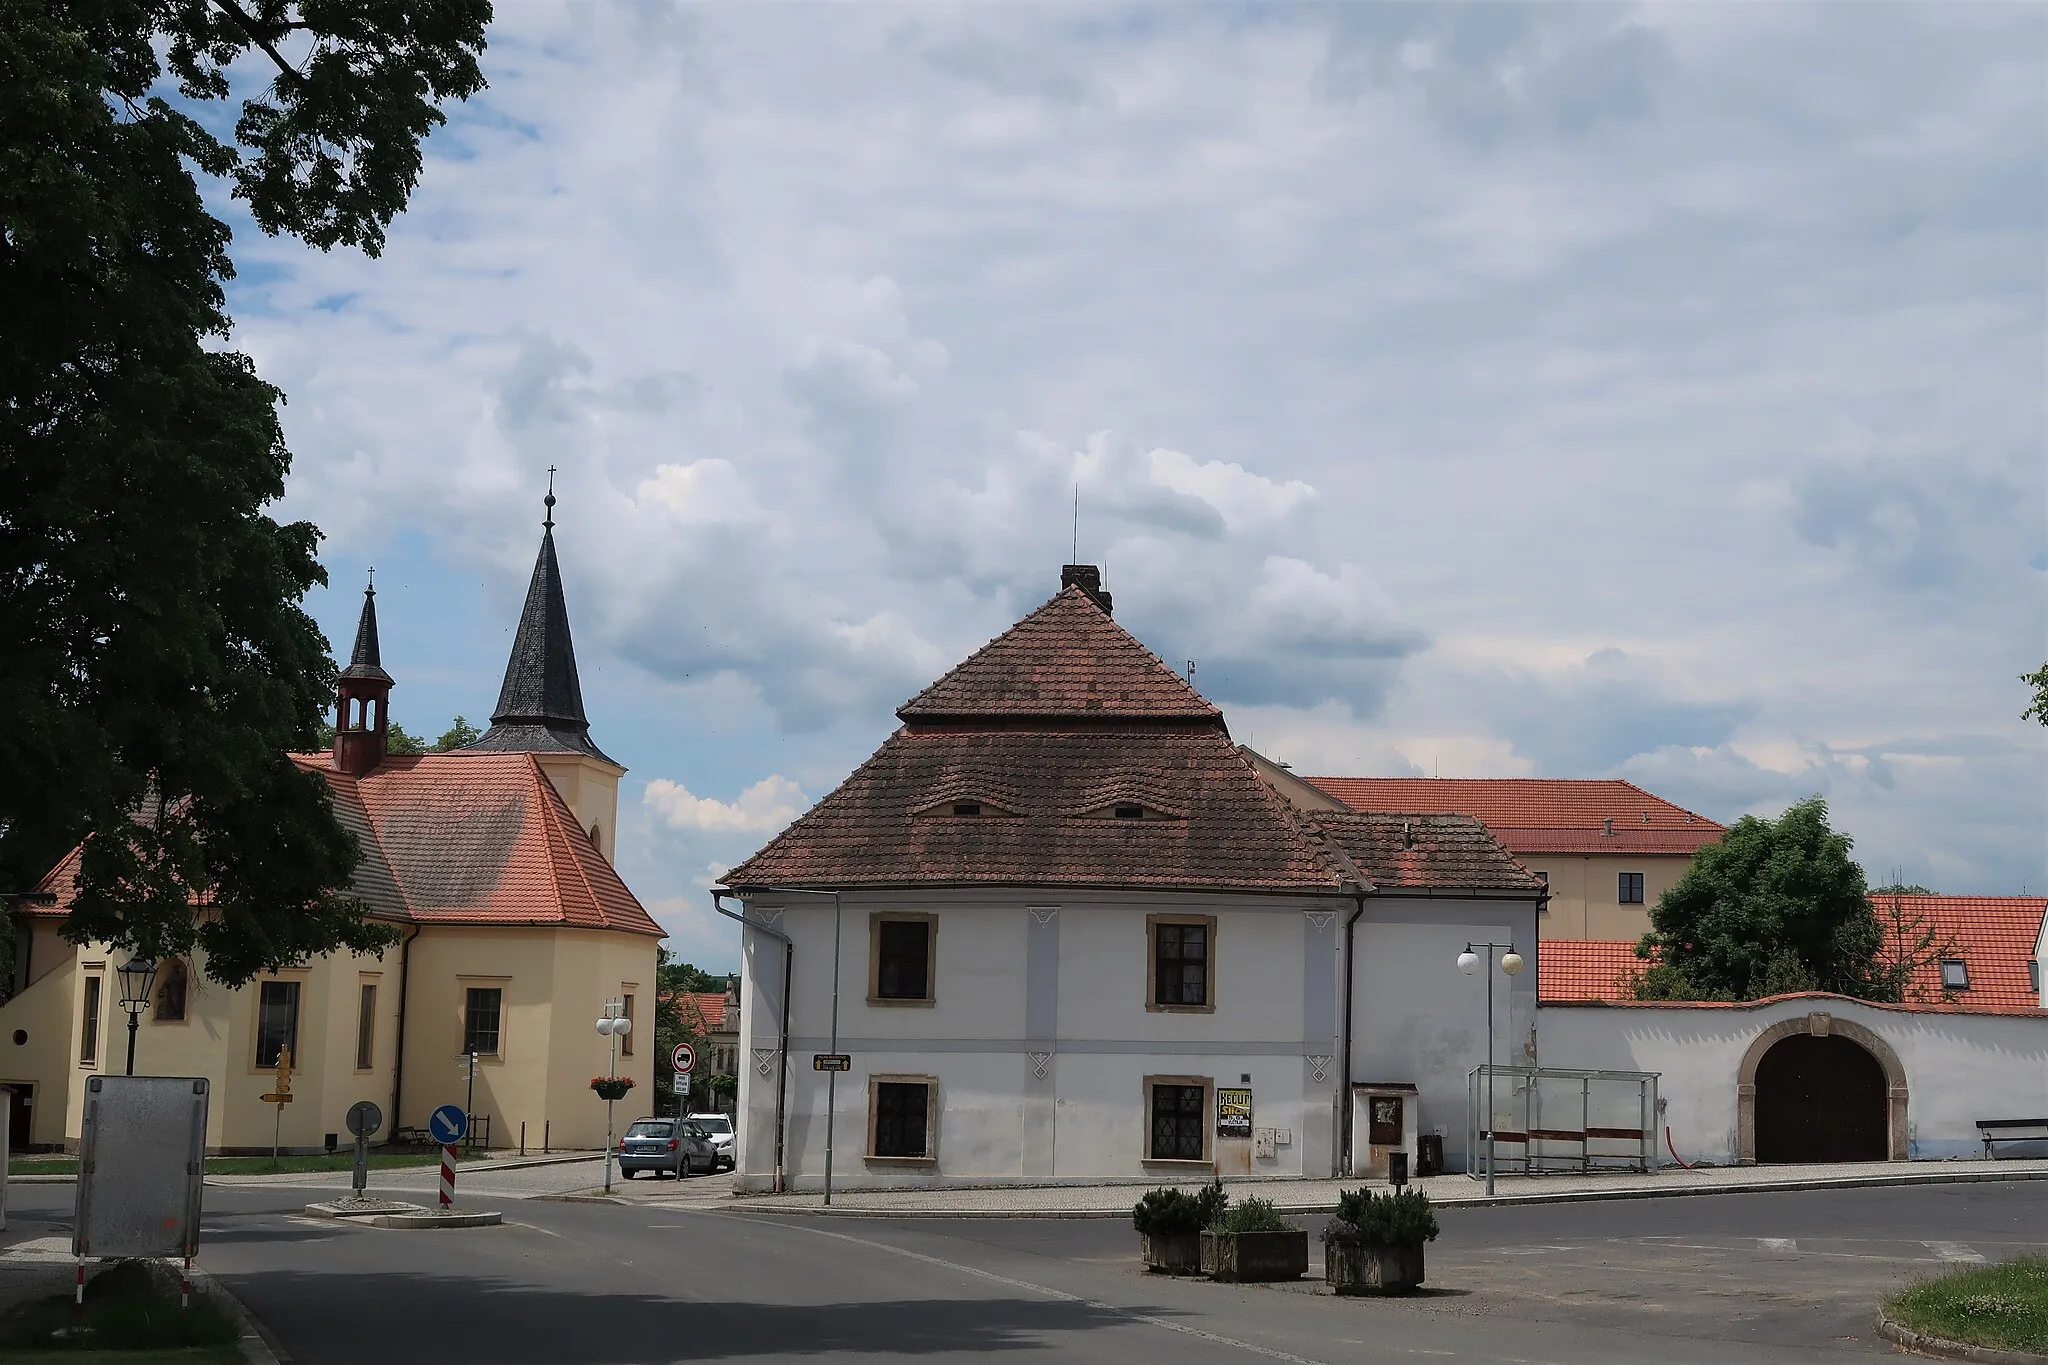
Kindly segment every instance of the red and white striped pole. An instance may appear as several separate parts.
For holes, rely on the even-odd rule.
[[[447,1209],[452,1207],[455,1182],[456,1150],[454,1144],[443,1144],[442,1161],[440,1171],[439,1202],[440,1208]]]

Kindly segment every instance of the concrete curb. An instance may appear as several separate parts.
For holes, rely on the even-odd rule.
[[[1881,1335],[1906,1348],[1928,1354],[1976,1362],[1980,1365],[2048,1365],[2048,1356],[2031,1352],[1982,1347],[1926,1335],[1901,1325],[1880,1309],[1877,1316],[1877,1326]]]
[[[243,1333],[237,1344],[250,1365],[290,1365],[291,1358],[275,1342],[246,1306],[215,1277],[199,1266],[193,1265],[190,1272],[194,1288],[212,1295],[240,1325]]]
[[[525,1169],[597,1160],[603,1156],[602,1152],[525,1158],[470,1158],[457,1170],[477,1174]],[[346,1168],[330,1171],[226,1174],[206,1176],[209,1184],[224,1179],[229,1182],[302,1180],[310,1176],[349,1174]],[[15,1174],[8,1177],[8,1184],[76,1184],[76,1172],[53,1174]],[[418,1167],[407,1166],[375,1168],[373,1175],[407,1171],[435,1169],[433,1161],[423,1160]]]
[[[619,1197],[600,1194],[574,1193],[553,1193],[530,1196],[526,1202],[553,1202],[595,1204],[626,1205],[631,1202]]]
[[[409,1230],[430,1229],[443,1230],[498,1226],[503,1224],[503,1214],[498,1212],[443,1213],[434,1212],[388,1213],[375,1215],[363,1220],[380,1229]]]
[[[1938,1184],[1959,1184],[2048,1179],[2048,1171],[2010,1172],[1922,1173],[1828,1179],[1822,1178],[1782,1181],[1759,1181],[1699,1186],[1652,1186],[1485,1196],[1458,1196],[1431,1201],[1439,1208],[1539,1205],[1620,1200]],[[996,1209],[890,1208],[752,1203],[726,1206],[727,1212],[885,1219],[1093,1219],[1129,1217],[1130,1207],[1083,1209]],[[1299,1216],[1331,1212],[1332,1202],[1292,1203],[1274,1199],[1276,1213]],[[2048,1365],[2048,1357],[2040,1357],[2038,1365]]]

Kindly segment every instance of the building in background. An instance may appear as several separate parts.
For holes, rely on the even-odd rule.
[[[458,1057],[478,1055],[473,1104],[493,1144],[566,1147],[602,1146],[606,1111],[588,1084],[609,1065],[609,1044],[591,1027],[606,999],[621,999],[640,1024],[618,1064],[650,1094],[656,944],[663,932],[613,870],[618,778],[626,771],[590,741],[554,544],[551,494],[544,534],[490,729],[465,750],[403,757],[386,753],[392,678],[381,665],[374,592],[367,590],[350,664],[341,672],[333,752],[292,758],[328,781],[337,815],[363,848],[351,889],[404,938],[378,957],[326,956],[231,991],[205,978],[203,957],[161,962],[138,1030],[137,1074],[205,1076],[213,1083],[207,1142],[211,1150],[270,1150],[274,1109],[258,1097],[273,1088],[280,1050],[289,1047],[298,1075],[280,1128],[286,1148],[320,1149],[356,1101],[374,1100],[386,1114],[383,1136],[423,1128],[433,1108],[469,1097]],[[85,1077],[124,1069],[127,1015],[118,1002],[121,955],[98,943],[76,947],[59,936],[79,861],[76,849],[41,881],[56,903],[21,914],[14,994],[0,1008],[0,1073],[15,1150],[78,1141]]]
[[[1619,779],[1303,777],[1260,755],[1248,754],[1261,772],[1288,799],[1304,810],[1404,811],[1466,814],[1480,819],[1506,848],[1550,887],[1551,897],[1541,930],[1545,939],[1608,940],[1638,938],[1649,929],[1648,909],[1682,876],[1701,847],[1720,841],[1724,826]]]

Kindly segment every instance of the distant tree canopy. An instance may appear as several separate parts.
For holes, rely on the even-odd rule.
[[[1897,882],[1871,889],[1871,896],[1930,896],[1938,894],[1929,888],[1915,883]]]
[[[1852,839],[1829,828],[1826,803],[1818,796],[1794,805],[1775,821],[1747,815],[1732,825],[1720,843],[1701,848],[1688,871],[1651,909],[1652,930],[1639,943],[1636,954],[1650,963],[1640,974],[1636,992],[1641,999],[1744,1000],[1803,990],[1820,990],[1881,1000],[1897,1000],[1904,985],[1882,960],[1887,935],[1872,905],[1862,869],[1850,857]]]
[[[2044,725],[2048,725],[2048,664],[2044,664],[2040,669],[2032,673],[2021,676],[2021,681],[2032,688],[2034,694],[2029,705],[2022,713],[2022,717],[2037,720]]]
[[[448,729],[430,743],[412,734],[396,721],[389,722],[387,728],[386,752],[396,755],[414,755],[426,753],[446,753],[466,746],[481,737],[482,731],[458,714]],[[331,750],[334,744],[335,732],[332,722],[323,720],[316,730],[316,752]]]
[[[709,1102],[710,1097],[723,1092],[711,1083],[712,1069],[705,1048],[708,1034],[720,1020],[706,1017],[689,997],[698,994],[724,994],[731,979],[673,959],[665,947],[658,947],[655,1019],[655,1084],[665,1103],[673,1093],[673,1070],[670,1059],[676,1043],[689,1042],[700,1058],[693,1071],[692,1108]]]

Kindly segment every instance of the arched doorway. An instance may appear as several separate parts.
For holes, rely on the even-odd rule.
[[[1888,1157],[1887,1081],[1883,1067],[1869,1051],[1841,1035],[1800,1033],[1780,1039],[1762,1056],[1756,1071],[1755,1159],[1762,1164],[1882,1161]]]
[[[1759,1146],[1761,1073],[1765,1059],[1788,1039],[1838,1040],[1850,1043],[1878,1065],[1882,1079],[1883,1145],[1870,1159],[1905,1161],[1909,1155],[1908,1090],[1906,1073],[1896,1051],[1875,1030],[1822,1011],[1780,1020],[1762,1030],[1750,1043],[1737,1074],[1738,1161],[1752,1165],[1760,1160],[1799,1161],[1854,1159],[1841,1156],[1803,1156],[1763,1155]],[[1796,1102],[1800,1076],[1811,1069],[1823,1054],[1788,1052],[1782,1060],[1792,1083],[1789,1090]],[[1842,1070],[1868,1084],[1858,1059],[1847,1062]],[[1774,1098],[1782,1098],[1789,1092],[1781,1077],[1771,1077]],[[1867,1116],[1868,1110],[1858,1101],[1855,1113]]]

